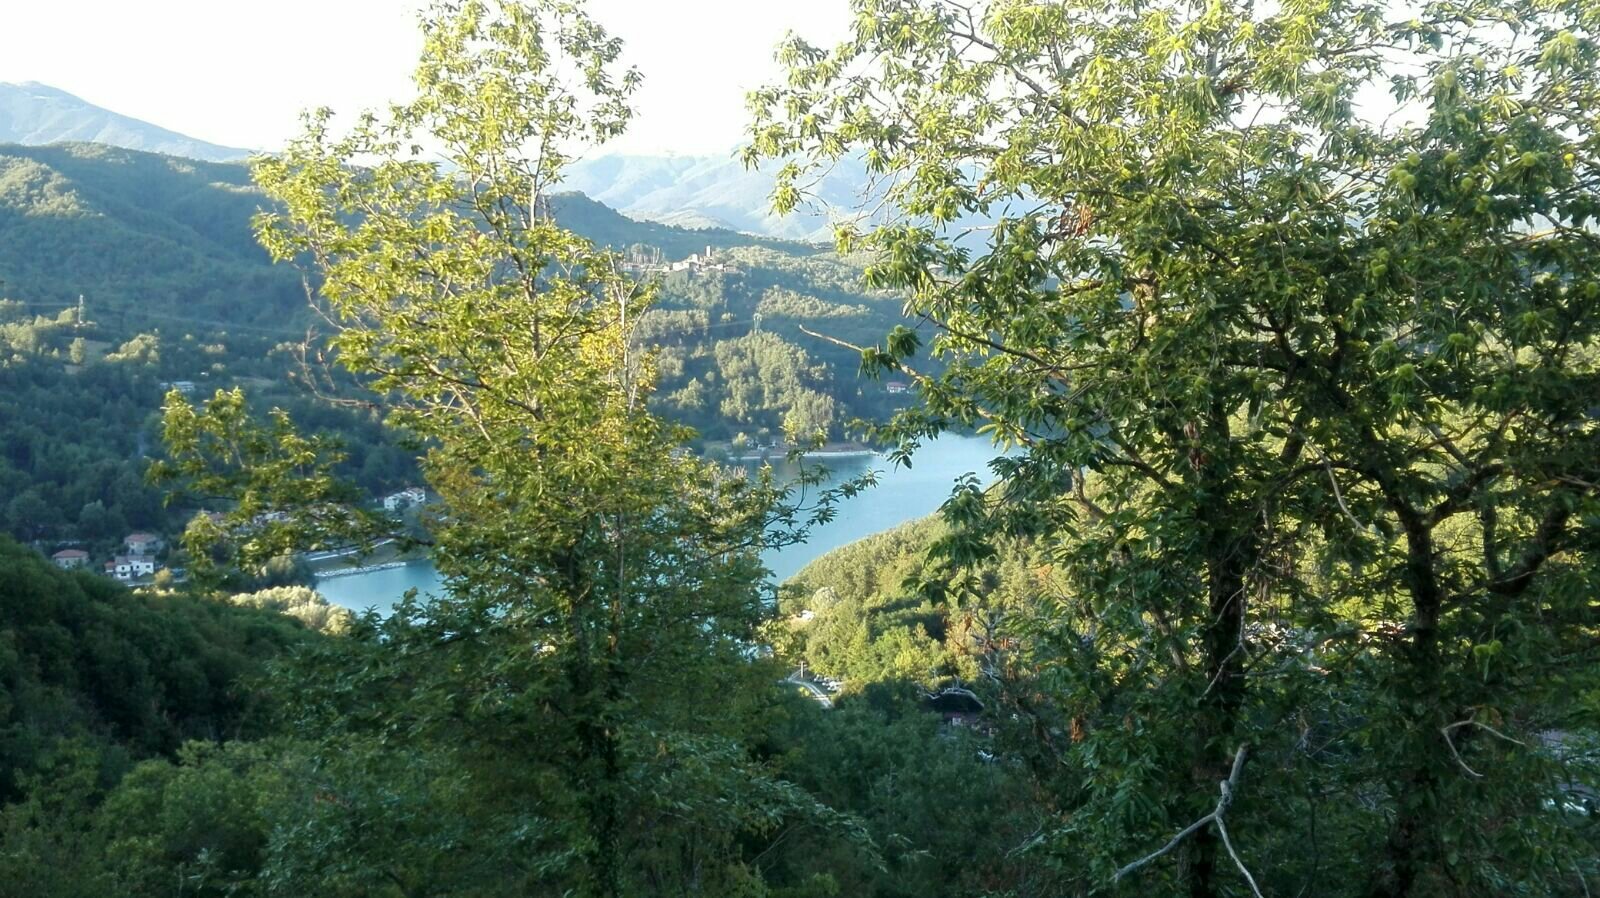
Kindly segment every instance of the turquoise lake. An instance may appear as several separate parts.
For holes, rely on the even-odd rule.
[[[837,457],[812,460],[827,466],[836,482],[849,479],[871,469],[879,473],[878,485],[840,504],[836,518],[811,532],[807,542],[768,552],[764,559],[777,582],[787,579],[812,560],[830,550],[934,512],[948,496],[957,478],[972,472],[987,480],[992,476],[987,463],[998,454],[987,438],[947,435],[925,445],[912,459],[912,468],[894,467],[883,456]],[[400,567],[319,579],[315,587],[332,602],[358,611],[371,607],[386,611],[408,589],[415,588],[424,594],[442,589],[439,573],[425,560]]]

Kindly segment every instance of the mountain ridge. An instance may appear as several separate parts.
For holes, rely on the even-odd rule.
[[[822,206],[805,206],[782,216],[771,210],[770,197],[775,181],[771,166],[747,168],[730,153],[727,157],[682,155],[610,154],[575,162],[564,175],[564,185],[635,218],[666,222],[695,221],[716,222],[736,231],[810,243],[833,242],[836,217],[829,209],[852,210],[868,205],[861,186],[870,182],[864,164],[855,159],[841,160],[810,189]]]
[[[727,156],[612,154],[578,162],[568,169],[565,186],[637,220],[693,229],[714,229],[805,243],[832,242],[831,214],[811,207],[780,216],[771,212],[769,199],[774,178],[760,169],[746,169],[730,152]],[[33,147],[89,143],[208,162],[239,162],[254,154],[252,150],[216,144],[102,107],[64,90],[35,81],[0,82],[0,143]],[[864,172],[851,165],[848,173],[830,173],[818,190],[828,206],[847,209],[860,203],[850,188],[864,182]]]
[[[0,82],[0,144],[12,143],[28,146],[43,146],[67,142],[94,142],[131,150],[153,152],[211,162],[237,161],[249,157],[255,151],[212,143],[98,106],[64,90],[37,82],[27,81],[18,83]]]

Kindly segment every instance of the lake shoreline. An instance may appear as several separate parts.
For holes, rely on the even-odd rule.
[[[414,551],[399,551],[395,546],[395,539],[386,539],[367,548],[348,549],[330,553],[310,553],[302,557],[307,561],[316,580],[331,579],[389,569],[428,560],[424,554]],[[349,564],[348,559],[360,558],[361,564]]]
[[[427,560],[419,558],[410,560],[388,562],[379,564],[331,570],[315,573],[313,578],[319,582],[323,580],[370,573],[378,571],[403,567]]]
[[[831,458],[863,458],[880,456],[882,452],[860,444],[843,443],[830,444],[818,449],[805,451],[800,454],[802,459]],[[729,455],[727,461],[735,463],[774,460],[783,461],[788,459],[787,450],[770,449],[741,455]]]
[[[892,466],[880,473],[877,485],[841,502],[836,517],[809,532],[805,541],[761,556],[774,584],[782,584],[810,562],[839,547],[931,514],[947,499],[958,478],[973,472],[987,480],[991,477],[987,463],[1001,453],[986,437],[950,434],[928,443],[916,453],[914,467]],[[333,564],[318,573],[316,587],[330,602],[359,611],[370,606],[387,611],[407,589],[437,593],[443,590],[443,580],[425,557],[404,558],[395,553],[370,559],[362,568]],[[841,483],[870,470],[881,454],[864,446],[823,447],[820,457],[838,462],[830,467],[830,480]],[[798,467],[781,455],[771,459],[778,481],[796,477]],[[339,576],[340,570],[356,576]],[[744,463],[762,460],[760,455]]]

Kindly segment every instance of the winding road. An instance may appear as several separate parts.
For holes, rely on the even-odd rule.
[[[828,692],[812,681],[801,676],[798,671],[781,682],[782,684],[798,686],[804,689],[825,709],[831,709],[833,705],[831,697]]]

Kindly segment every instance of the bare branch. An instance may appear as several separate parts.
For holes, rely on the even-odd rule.
[[[1257,898],[1262,897],[1253,877],[1243,864],[1233,847],[1224,827],[1223,819],[1233,800],[1235,788],[1240,778],[1247,755],[1247,746],[1241,745],[1236,752],[1228,778],[1220,783],[1220,798],[1212,811],[1182,830],[1160,849],[1119,869],[1113,876],[1113,882],[1119,882],[1124,877],[1173,851],[1185,840],[1209,825],[1215,824],[1230,854],[1250,885]]]
[[[1250,887],[1255,898],[1264,898],[1254,878],[1243,862],[1232,843],[1224,822],[1223,817],[1219,815],[1215,819],[1216,827],[1226,849]],[[1223,788],[1227,789],[1227,784],[1223,783]]]
[[[1322,462],[1327,472],[1334,496],[1340,509],[1356,528],[1358,533],[1366,531],[1367,525],[1362,524],[1352,513],[1344,499],[1331,463],[1328,458],[1320,449],[1316,447],[1316,451]]]
[[[1526,747],[1526,743],[1509,736],[1491,726],[1476,720],[1476,711],[1473,715],[1467,719],[1455,722],[1442,727],[1440,731],[1457,763],[1466,773],[1475,778],[1482,778],[1483,775],[1467,765],[1456,747],[1452,734],[1457,729],[1468,726],[1473,726],[1481,729],[1503,740],[1519,746]]]
[[[1463,722],[1459,722],[1441,728],[1441,732],[1455,760],[1462,770],[1474,778],[1483,778],[1482,774],[1470,767],[1464,760],[1457,749],[1451,734],[1452,729]]]

